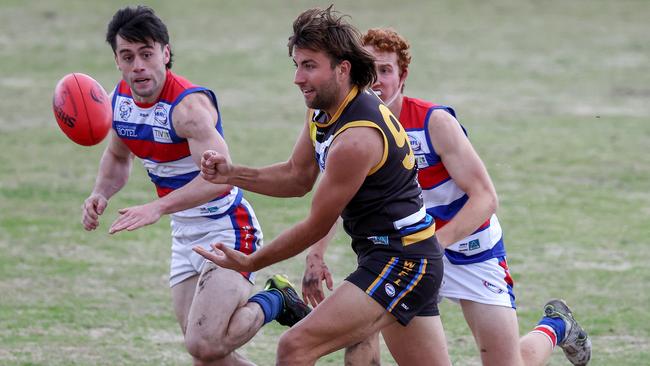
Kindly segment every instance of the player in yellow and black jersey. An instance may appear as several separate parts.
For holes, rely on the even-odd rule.
[[[311,135],[316,151],[316,159],[321,171],[325,171],[328,152],[331,145],[338,135],[350,128],[361,127],[373,128],[382,135],[383,143],[383,151],[380,162],[371,169],[358,191],[345,207],[342,214],[345,230],[353,238],[352,247],[360,257],[379,251],[383,255],[425,256],[429,258],[439,258],[442,254],[437,245],[409,245],[433,236],[435,229],[431,217],[426,215],[423,205],[420,187],[416,180],[417,172],[413,154],[406,134],[401,125],[390,111],[373,92],[366,89],[360,92],[358,88],[354,86],[331,119],[324,110],[311,110]]]
[[[214,151],[205,151],[202,161],[202,176],[213,183],[234,185],[258,193],[280,197],[300,196],[311,190],[322,170],[322,176],[313,197],[311,210],[306,218],[282,233],[270,243],[247,257],[218,243],[211,252],[197,248],[197,252],[222,267],[243,271],[254,271],[296,255],[325,236],[341,215],[359,259],[357,269],[307,316],[282,335],[279,342],[276,362],[280,365],[312,365],[323,355],[357,343],[380,330],[395,360],[404,365],[449,365],[445,339],[436,303],[436,298],[442,276],[441,250],[434,236],[435,228],[424,210],[420,189],[416,181],[415,163],[406,133],[388,109],[367,89],[376,79],[374,59],[361,45],[359,32],[330,9],[310,9],[298,16],[293,25],[293,34],[289,39],[289,51],[296,67],[294,82],[300,89],[310,113],[288,161],[260,168],[252,168],[231,164],[226,157]],[[280,310],[271,305],[260,304],[266,316]],[[286,305],[282,311],[292,311]]]

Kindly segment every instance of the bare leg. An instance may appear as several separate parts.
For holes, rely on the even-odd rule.
[[[189,353],[193,356],[195,365],[251,365],[252,363],[240,355],[233,352],[253,337],[262,325],[264,317],[259,305],[247,302],[252,288],[251,284],[237,272],[217,267],[213,264],[208,262],[199,278],[194,277],[175,286],[172,290],[177,317],[185,335],[185,342]],[[189,291],[194,283],[194,293]]]
[[[344,358],[346,366],[380,366],[381,364],[379,341],[379,333],[375,333],[368,338],[358,343],[348,347],[345,350],[345,354]]]
[[[182,334],[185,335],[187,327],[187,318],[192,302],[198,279],[198,274],[185,280],[177,284],[171,288],[173,306],[178,323],[181,328]]]
[[[448,354],[446,340],[440,318],[440,316],[419,316],[412,319],[406,327],[398,323],[394,323],[382,330],[382,334],[393,357],[399,365],[435,365],[446,366],[451,364]]]
[[[309,315],[283,334],[278,345],[277,360],[277,365],[314,365],[317,359],[324,355],[347,346],[358,343],[388,325],[396,322],[395,318],[364,292],[354,285],[345,281],[329,296],[312,311]]]
[[[545,365],[551,357],[553,350],[550,340],[545,336],[539,333],[530,332],[522,337],[519,342],[522,356],[525,365],[530,366]]]
[[[483,365],[543,365],[550,357],[552,350],[548,341],[539,335],[530,334],[519,340],[519,332],[516,311],[509,307],[493,305],[488,305],[466,300],[461,300],[461,306],[466,320],[471,329],[479,349]]]

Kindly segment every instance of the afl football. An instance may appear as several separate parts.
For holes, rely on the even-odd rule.
[[[71,73],[64,76],[57,84],[54,91],[53,104],[53,111],[58,125],[68,138],[78,144],[85,146],[96,145],[106,137],[111,126],[112,114],[111,103],[107,94],[101,85],[91,77],[82,73]]]

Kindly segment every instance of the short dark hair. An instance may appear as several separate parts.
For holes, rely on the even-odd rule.
[[[116,12],[108,25],[106,36],[106,42],[110,44],[115,54],[116,50],[116,39],[117,35],[130,42],[148,43],[152,41],[157,42],[164,46],[169,44],[169,36],[167,28],[163,21],[157,16],[152,8],[142,5],[135,7],[124,7]],[[167,69],[171,69],[172,65],[172,54],[170,49],[170,57],[169,62],[165,65]]]
[[[332,67],[347,59],[351,64],[351,83],[361,88],[365,88],[373,84],[377,78],[374,63],[374,56],[364,49],[361,43],[361,33],[353,26],[344,20],[345,15],[341,15],[332,9],[332,4],[326,9],[314,8],[305,11],[298,16],[293,24],[293,35],[289,37],[288,43],[289,55],[292,56],[293,48],[301,48],[316,51],[323,51],[330,57]]]

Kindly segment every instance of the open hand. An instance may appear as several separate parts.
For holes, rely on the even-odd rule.
[[[214,252],[211,252],[199,246],[194,246],[192,249],[203,257],[221,267],[243,272],[251,272],[255,270],[252,263],[251,256],[235,250],[226,246],[225,244],[221,243],[210,244]]]
[[[331,274],[327,266],[322,258],[318,256],[309,256],[308,254],[305,270],[302,281],[302,292],[303,300],[315,307],[324,300],[325,296],[322,284],[323,280],[330,291],[333,291],[333,282]]]
[[[158,221],[161,217],[161,213],[155,204],[151,203],[143,205],[130,207],[121,209],[118,211],[119,217],[114,221],[109,230],[110,235],[123,230],[132,231],[144,226],[152,224]]]

